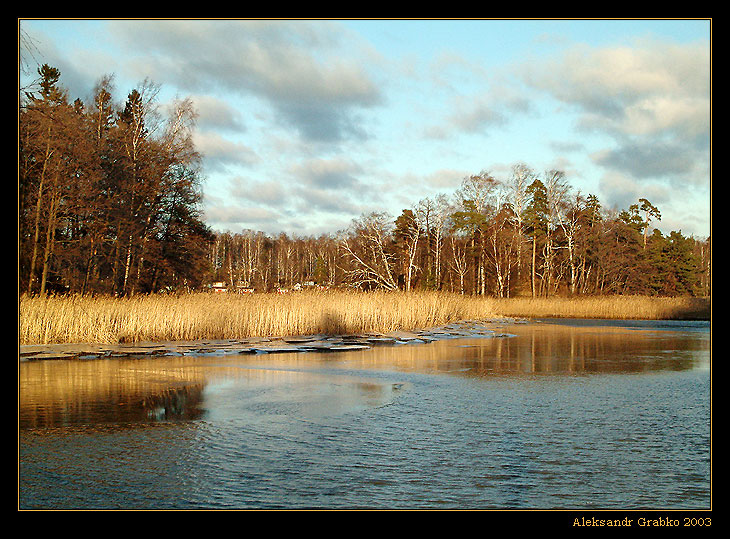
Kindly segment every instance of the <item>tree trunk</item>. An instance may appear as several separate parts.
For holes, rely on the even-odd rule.
[[[537,236],[533,235],[532,258],[531,277],[532,293],[532,297],[535,298],[536,296],[536,237]]]
[[[41,172],[37,197],[33,246],[28,285],[28,293],[32,292],[32,287],[34,280],[36,262],[38,254],[40,231],[40,223],[43,193],[45,179],[48,163],[53,152],[50,149],[50,141],[46,146],[46,153]],[[48,136],[50,139],[50,125],[48,131]]]

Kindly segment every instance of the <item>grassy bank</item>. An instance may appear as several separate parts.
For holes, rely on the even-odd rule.
[[[575,318],[653,320],[710,320],[710,298],[665,298],[641,296],[595,296],[597,297],[559,298],[525,298],[491,299],[491,310],[502,316],[537,318]]]
[[[19,344],[79,343],[88,342],[104,343],[214,339],[231,339],[258,336],[304,335],[321,333],[338,334],[365,332],[386,332],[401,329],[425,328],[465,319],[482,319],[501,316],[655,319],[709,318],[709,301],[687,298],[614,297],[570,299],[556,298],[536,300],[524,298],[506,299],[485,298],[433,292],[397,293],[373,292],[303,292],[288,294],[227,295],[202,293],[177,296],[141,296],[129,298],[94,297],[21,297],[19,303]]]

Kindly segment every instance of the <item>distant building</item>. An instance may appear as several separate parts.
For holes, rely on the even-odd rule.
[[[228,290],[226,284],[223,282],[215,282],[210,285],[210,289],[215,293],[227,293]]]

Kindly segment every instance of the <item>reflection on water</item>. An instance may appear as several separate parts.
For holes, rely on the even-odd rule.
[[[384,346],[342,353],[288,353],[252,356],[126,358],[24,362],[19,365],[20,507],[64,508],[423,507],[453,508],[652,507],[706,508],[709,501],[709,327],[685,325],[636,327],[559,322],[506,325],[500,338],[449,339],[427,344]]]
[[[20,364],[19,420],[21,428],[59,426],[82,423],[119,423],[153,421],[161,419],[194,419],[200,416],[199,405],[204,385],[204,375],[194,364],[184,365],[175,358],[168,358],[167,362],[155,364],[148,360],[130,361],[104,360],[90,361],[40,361]]]
[[[388,404],[403,384],[358,377],[334,376],[310,370],[321,363],[314,355],[292,354],[275,354],[265,360],[251,360],[246,356],[219,358],[201,357],[97,360],[91,361],[62,360],[22,363],[20,369],[19,425],[21,429],[78,425],[143,423],[218,418],[226,414],[242,414],[245,406],[255,409],[263,406],[270,410],[275,408],[306,416],[324,416]],[[230,411],[233,402],[238,408]]]
[[[509,326],[510,337],[442,340],[426,345],[379,346],[373,349],[333,355],[292,353],[258,356],[227,356],[224,361],[207,358],[175,357],[132,359],[35,361],[22,364],[20,370],[20,428],[88,423],[119,423],[199,419],[203,413],[204,388],[208,388],[208,398],[213,399],[221,379],[230,384],[232,380],[245,381],[250,393],[253,386],[267,385],[281,389],[277,398],[271,389],[263,398],[303,402],[298,408],[309,414],[337,413],[352,408],[383,405],[391,399],[393,386],[389,383],[375,383],[369,380],[334,378],[312,371],[322,367],[450,373],[467,376],[538,374],[636,373],[671,370],[677,371],[709,367],[707,334],[642,329],[639,333],[618,327],[577,327],[542,323]]]
[[[697,368],[709,368],[709,335],[705,333],[692,333],[649,330],[635,331],[614,327],[580,327],[546,324],[511,325],[507,330],[514,338],[460,339],[435,342],[426,347],[399,347],[381,349],[376,352],[355,352],[348,356],[348,364],[358,363],[361,368],[376,366],[386,368],[389,364],[404,369],[426,372],[430,371],[460,373],[477,376],[494,374],[511,375],[550,373],[555,374],[634,373],[669,370],[685,370]]]

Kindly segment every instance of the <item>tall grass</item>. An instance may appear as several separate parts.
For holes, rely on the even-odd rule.
[[[526,298],[492,299],[490,303],[492,311],[503,316],[538,318],[573,318],[655,320],[710,320],[710,298],[627,296],[609,296]]]
[[[36,297],[22,296],[19,301],[19,344],[80,343],[104,343],[214,339],[233,339],[250,337],[318,334],[377,333],[405,329],[425,328],[467,319],[483,319],[502,316],[537,317],[645,318],[650,319],[694,317],[701,305],[688,299],[652,298],[624,298],[553,299],[545,300],[519,299],[503,300],[434,292],[413,292],[409,293],[328,291],[324,292],[300,292],[283,295],[268,294],[234,295],[201,293],[176,296],[139,296],[128,298],[65,296]]]
[[[466,318],[486,317],[490,315],[485,302],[476,298],[432,293],[403,294],[378,292],[364,293],[338,292],[302,292],[287,294],[228,295],[203,293],[174,296],[139,296],[128,298],[94,297],[21,297],[19,308],[19,339],[21,344],[88,342],[108,343],[142,341],[166,341],[212,339],[232,339],[256,336],[275,336],[323,333],[341,334],[361,332],[385,332],[400,329],[432,326]]]

